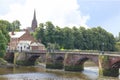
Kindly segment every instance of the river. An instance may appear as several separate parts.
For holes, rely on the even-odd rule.
[[[83,72],[71,72],[62,70],[48,69],[43,68],[39,66],[25,66],[10,68],[0,68],[0,80],[119,80],[120,78],[120,77],[115,78],[113,77],[100,77],[99,74],[98,68],[97,66],[91,67],[86,65]]]

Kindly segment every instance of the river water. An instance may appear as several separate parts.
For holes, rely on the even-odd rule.
[[[21,66],[23,67],[11,68],[0,68],[0,80],[119,80],[120,78],[120,77],[115,78],[113,77],[100,77],[99,74],[98,67],[96,66],[92,67],[88,66],[85,67],[83,72],[72,72],[61,70],[50,69],[46,69],[42,67],[38,66],[31,66],[25,67]]]

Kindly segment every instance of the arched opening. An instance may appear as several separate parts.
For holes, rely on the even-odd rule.
[[[112,66],[110,70],[111,70],[112,74],[112,76],[115,76],[116,77],[120,75],[119,71],[120,73],[120,61],[116,61],[118,62],[115,62]]]
[[[69,61],[69,63],[65,66],[65,70],[68,71],[73,71],[80,72],[84,70],[84,63],[87,61],[92,60],[92,62],[97,64],[97,60],[93,61],[95,60],[88,57],[81,57],[78,59],[74,59]]]
[[[99,73],[98,64],[92,59],[88,57],[82,57],[84,58],[80,58],[77,62],[76,65],[80,66],[82,70],[83,73],[88,76],[91,77],[90,75],[97,76],[95,75],[99,75]]]
[[[120,66],[120,61],[118,61],[112,65],[112,68],[118,68],[119,70]]]
[[[14,63],[14,54],[16,53],[12,52],[7,52],[4,58],[4,59],[10,63]]]
[[[96,66],[97,68],[97,63],[91,59],[87,57],[86,57],[79,59],[77,62],[78,66],[80,64],[81,66],[81,64],[85,67],[91,67]]]
[[[55,61],[57,63],[63,63],[64,58],[61,56],[60,56],[56,58]]]
[[[64,65],[63,63],[64,59],[62,56],[60,56],[56,58],[54,64],[55,64],[57,69],[62,69]]]
[[[33,56],[31,56],[26,62],[27,65],[34,65],[36,60],[39,56],[35,55]]]

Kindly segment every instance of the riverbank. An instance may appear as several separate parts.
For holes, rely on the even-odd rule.
[[[5,60],[2,58],[0,58],[0,68],[5,68],[10,67],[14,67],[14,64],[9,63]]]

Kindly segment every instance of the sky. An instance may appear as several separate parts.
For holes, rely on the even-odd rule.
[[[75,27],[83,26],[87,28],[90,28],[100,26],[106,30],[111,33],[115,36],[118,36],[118,34],[120,31],[120,8],[120,0],[0,0],[0,19],[5,20],[9,20],[7,21],[12,22],[15,20],[19,20],[21,24],[21,28],[26,28],[31,26],[31,23],[33,18],[34,8],[36,11],[36,15],[38,24],[40,23],[44,23],[48,21],[50,21],[55,25],[61,27],[69,26],[70,27],[77,26]]]

